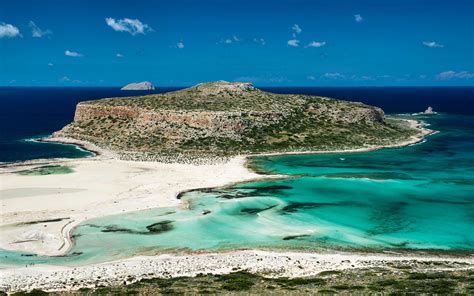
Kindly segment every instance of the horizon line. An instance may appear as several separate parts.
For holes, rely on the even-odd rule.
[[[309,85],[259,85],[251,84],[257,88],[322,88],[399,88],[422,87],[428,88],[455,87],[474,87],[474,85],[363,85],[357,86],[349,85],[333,86],[323,85],[319,86]],[[55,86],[49,85],[0,85],[0,88],[122,88],[123,85],[118,86],[114,85],[94,86],[95,85],[64,85],[60,86],[56,85]],[[155,86],[155,89],[164,88],[189,88],[194,86],[198,84],[193,85],[171,86],[161,85],[163,86]],[[151,91],[149,90],[124,90],[127,91]]]

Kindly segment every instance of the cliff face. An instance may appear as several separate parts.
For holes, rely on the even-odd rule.
[[[201,84],[191,88],[170,93],[138,97],[104,99],[96,101],[82,102],[77,105],[74,121],[55,134],[55,136],[69,137],[90,142],[119,152],[123,151],[165,153],[235,154],[240,153],[343,148],[373,144],[390,138],[400,130],[385,122],[383,110],[362,104],[319,97],[296,95],[282,95],[263,92],[246,83],[236,83],[216,82],[207,84]]]

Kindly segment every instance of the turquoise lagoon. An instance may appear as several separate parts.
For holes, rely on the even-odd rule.
[[[440,251],[474,251],[474,116],[440,114],[432,117],[418,116],[440,132],[429,137],[426,142],[407,147],[362,153],[311,155],[287,155],[252,158],[251,165],[259,171],[289,175],[288,179],[270,180],[239,184],[231,187],[192,191],[180,196],[189,208],[161,208],[94,219],[81,224],[74,233],[75,244],[70,253],[62,257],[44,257],[1,250],[2,266],[35,263],[78,265],[112,260],[136,255],[186,251],[211,251],[256,248],[274,248],[316,250],[373,250],[426,249]]]

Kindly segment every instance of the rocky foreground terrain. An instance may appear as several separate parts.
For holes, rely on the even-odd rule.
[[[404,140],[415,134],[416,130],[409,127],[405,121],[385,118],[383,109],[358,103],[314,96],[276,94],[262,91],[254,87],[249,83],[232,83],[220,81],[209,83],[199,84],[193,87],[169,93],[120,98],[109,98],[93,101],[80,102],[77,106],[74,121],[53,136],[71,138],[90,142],[100,147],[115,151],[124,159],[130,159],[134,155],[173,155],[180,154],[198,156],[228,156],[240,154],[297,151],[348,149],[370,147],[376,145],[385,145]]]

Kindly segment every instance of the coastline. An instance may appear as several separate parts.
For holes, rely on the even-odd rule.
[[[84,149],[92,151],[97,154],[92,157],[70,160],[53,159],[54,163],[65,164],[74,168],[76,174],[29,177],[42,179],[36,186],[54,183],[69,183],[73,180],[80,187],[81,181],[89,190],[88,195],[96,191],[104,195],[100,200],[82,200],[79,206],[69,204],[66,208],[51,208],[47,206],[33,211],[7,206],[6,215],[2,215],[0,230],[7,239],[0,244],[0,248],[52,256],[65,255],[73,244],[71,233],[79,223],[92,218],[159,207],[180,206],[179,195],[197,188],[229,186],[230,184],[267,178],[280,178],[285,176],[259,174],[250,170],[247,165],[249,157],[275,155],[365,152],[387,148],[397,148],[416,144],[435,131],[426,128],[420,120],[404,119],[414,128],[419,130],[418,134],[405,141],[388,145],[337,151],[314,151],[258,154],[232,157],[227,163],[200,165],[117,160],[112,153],[87,142],[64,138],[49,138],[45,141],[79,145]],[[94,268],[106,268],[114,271],[116,275],[110,276],[106,274],[101,276],[106,281],[117,280],[117,274],[126,273],[127,267],[121,271],[122,262],[135,262],[144,258],[152,265],[160,265],[162,257],[179,259],[181,255],[164,254],[156,257],[137,257],[79,267],[94,273]],[[277,257],[299,254],[313,258],[324,254],[297,252],[271,252],[250,250],[221,253],[192,254],[186,256],[193,258],[220,258],[224,256],[239,256],[243,253],[253,256],[260,254],[273,254]],[[46,274],[60,270],[71,272],[72,267],[40,265],[29,268],[34,274],[40,276],[31,287],[39,287],[50,290],[58,286],[48,280],[39,280]],[[9,285],[5,288],[13,291],[19,287],[15,277],[26,273],[25,268],[13,267],[2,270],[2,282]],[[21,224],[32,220],[28,219],[33,214],[37,220],[68,217],[62,221],[48,224],[46,229],[37,225],[26,226]],[[28,177],[11,174],[15,169],[15,164],[7,167],[0,167],[0,171],[17,180]],[[94,172],[111,172],[111,178],[104,180],[93,180]],[[354,260],[372,260],[369,254],[347,254]],[[98,189],[94,181],[115,188],[107,193]],[[298,276],[294,271],[275,266],[275,270],[284,270],[283,275]],[[225,262],[225,269],[210,272],[228,272],[237,266]],[[410,255],[393,255],[377,254],[378,257],[394,256],[400,260]],[[116,186],[117,178],[127,180],[127,186]],[[332,263],[321,269],[310,269],[313,276],[317,270],[330,270]],[[16,167],[38,166],[38,163],[21,163]],[[31,197],[28,204],[33,207],[39,206]],[[64,194],[51,194],[52,200],[59,197],[63,198]],[[83,197],[85,192],[66,194]],[[415,255],[416,260],[425,260],[423,255]],[[191,275],[174,271],[175,276]],[[469,262],[473,266],[472,259],[457,256]],[[155,184],[162,181],[167,182],[166,186]],[[4,231],[13,225],[14,231]],[[197,268],[191,265],[186,270]],[[331,255],[340,256],[338,251]],[[131,183],[130,175],[136,182]],[[43,165],[49,160],[42,160]],[[135,195],[144,195],[138,198]],[[16,188],[14,183],[11,188]]]
[[[100,148],[90,142],[61,137],[50,137],[40,140],[46,142],[53,142],[77,145],[96,154],[92,157],[73,159],[48,159],[28,161],[0,166],[0,173],[14,173],[16,168],[33,167],[54,163],[75,166],[87,164],[118,164],[144,166],[140,169],[148,170],[153,169],[168,169],[174,167],[187,172],[188,178],[198,174],[197,168],[205,169],[210,166],[216,168],[228,170],[232,172],[239,171],[238,175],[232,174],[224,178],[225,174],[219,173],[219,182],[214,182],[206,185],[207,173],[199,178],[199,186],[189,184],[180,178],[187,174],[176,176],[173,181],[178,185],[185,184],[184,186],[175,186],[180,190],[173,190],[160,205],[150,205],[151,201],[138,207],[136,202],[120,210],[115,206],[108,204],[109,210],[85,215],[72,215],[76,217],[60,223],[60,235],[55,234],[55,240],[45,243],[43,239],[42,244],[61,245],[57,248],[49,246],[45,248],[34,246],[5,245],[9,243],[0,243],[0,248],[17,251],[36,253],[40,255],[56,256],[66,254],[73,244],[70,234],[74,228],[82,222],[91,218],[147,209],[154,207],[178,206],[180,202],[179,198],[183,193],[200,189],[227,186],[238,183],[268,178],[284,178],[288,176],[257,173],[248,166],[249,157],[281,155],[310,154],[344,153],[367,152],[387,148],[397,148],[412,145],[423,141],[425,137],[435,132],[425,128],[422,121],[409,119],[402,119],[409,123],[411,127],[419,130],[418,134],[403,142],[390,145],[375,146],[344,150],[322,151],[283,152],[255,154],[232,157],[226,164],[195,165],[187,164],[174,164],[140,161],[133,161],[117,160],[113,152]],[[0,228],[5,225],[22,223],[31,221],[31,219],[18,219],[18,213],[15,212],[13,222],[8,215],[3,215]],[[55,218],[47,214],[38,216],[38,220]],[[102,167],[91,166],[95,167],[91,171],[107,171]],[[54,183],[58,176],[54,175],[50,177]],[[59,229],[49,228],[48,231],[57,232]],[[26,239],[17,239],[16,241],[30,240]],[[128,195],[132,194],[128,188]],[[41,176],[42,180],[47,176]],[[7,207],[6,212],[10,212]]]
[[[9,292],[39,289],[50,291],[73,290],[103,286],[128,284],[149,278],[169,278],[187,276],[195,276],[199,274],[225,274],[237,271],[244,271],[263,274],[267,277],[304,277],[315,276],[324,271],[337,271],[354,269],[385,268],[396,270],[396,265],[409,266],[411,271],[425,271],[474,270],[474,257],[453,257],[440,255],[436,256],[407,255],[363,253],[325,253],[283,252],[252,250],[244,250],[220,253],[210,253],[186,255],[164,254],[153,256],[140,256],[122,260],[90,265],[75,267],[51,266],[45,265],[3,269],[0,275],[0,289]]]

